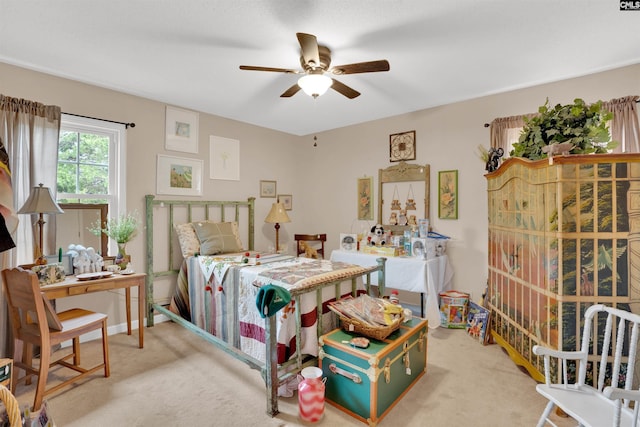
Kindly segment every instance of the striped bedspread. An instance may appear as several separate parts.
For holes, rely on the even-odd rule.
[[[294,295],[301,294],[300,305],[302,325],[301,334],[302,353],[317,356],[318,350],[316,292],[304,294],[304,291],[320,283],[332,282],[367,269],[349,264],[302,258],[292,258],[256,265],[237,264],[232,260],[224,269],[224,275],[213,274],[207,279],[201,266],[204,260],[191,257],[184,261],[178,276],[178,285],[171,304],[172,310],[204,330],[233,345],[259,361],[265,361],[265,320],[260,317],[255,301],[260,286],[271,283],[285,287]],[[277,320],[278,363],[283,363],[296,353],[296,303],[294,298],[291,303],[276,314]],[[335,288],[330,286],[322,290],[323,308],[323,331],[336,327],[335,318],[326,307],[327,303],[335,299]],[[341,283],[339,293],[343,297],[351,292],[351,281]]]

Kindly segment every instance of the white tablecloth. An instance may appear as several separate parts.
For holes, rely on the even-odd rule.
[[[385,274],[385,287],[424,294],[425,302],[425,316],[428,320],[430,329],[440,326],[440,318],[438,302],[438,296],[441,291],[448,290],[453,276],[453,270],[447,256],[445,255],[426,260],[413,257],[386,257]],[[356,252],[350,252],[342,250],[334,250],[331,254],[331,260],[344,262],[364,266],[373,266],[377,265],[376,259],[381,256]],[[377,285],[377,275],[373,274],[371,281]]]

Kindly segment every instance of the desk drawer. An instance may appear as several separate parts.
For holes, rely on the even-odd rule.
[[[81,284],[75,285],[69,288],[68,295],[79,295],[88,293],[101,291],[105,291],[118,288],[116,282],[112,280],[108,281],[101,281],[98,283],[91,283],[91,281],[87,281],[86,284]]]

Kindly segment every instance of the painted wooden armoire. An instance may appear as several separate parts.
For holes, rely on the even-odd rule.
[[[497,170],[486,175],[488,183],[488,200],[489,246],[488,299],[492,314],[491,327],[493,340],[504,347],[515,362],[524,367],[537,381],[544,381],[542,359],[532,354],[533,345],[540,344],[563,350],[579,350],[584,310],[593,303],[602,303],[640,314],[640,154],[603,154],[599,155],[571,155],[536,161],[519,158],[508,158]]]

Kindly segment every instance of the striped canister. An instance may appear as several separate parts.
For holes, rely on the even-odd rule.
[[[325,398],[325,384],[326,378],[322,378],[323,371],[317,367],[306,367],[301,372],[302,379],[298,386],[299,414],[300,419],[307,422],[315,422],[320,420],[324,416]]]

